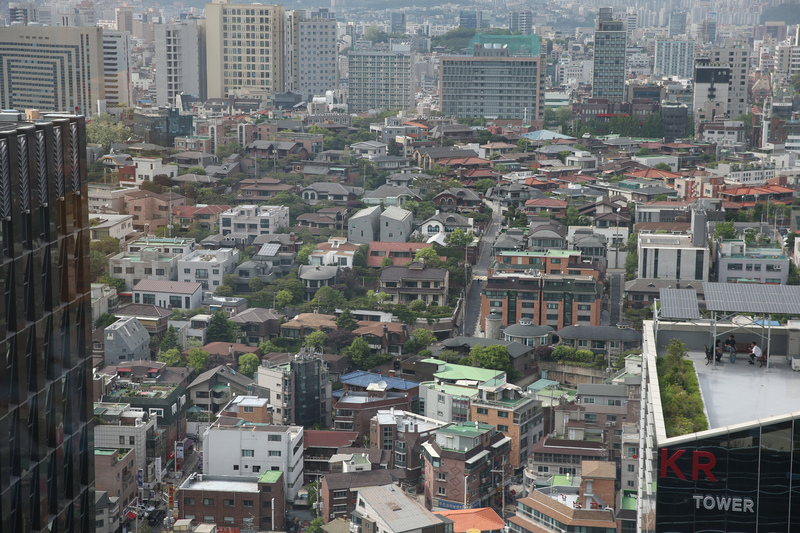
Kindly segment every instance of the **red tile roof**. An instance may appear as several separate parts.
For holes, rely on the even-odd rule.
[[[453,521],[453,533],[462,533],[472,529],[483,531],[481,532],[502,530],[505,526],[504,520],[491,508],[478,508],[476,509],[468,509],[441,511],[434,513],[439,516],[447,518]]]
[[[303,434],[304,436],[304,449],[311,447],[315,447],[338,448],[344,446],[350,446],[354,444],[358,436],[358,432],[350,431],[336,431],[310,430],[306,429]]]
[[[403,266],[406,262],[411,261],[414,254],[421,249],[430,248],[433,244],[425,243],[412,243],[392,242],[372,241],[370,244],[367,259],[367,267],[381,267],[384,257],[388,257],[388,252],[409,252],[412,257],[397,257],[391,258],[394,262],[395,266]],[[371,251],[383,251],[387,254],[383,256],[372,256]]]
[[[624,173],[625,177],[638,178],[680,178],[682,175],[671,172],[659,169],[651,168],[639,170]]]
[[[540,198],[538,199],[531,199],[526,201],[525,206],[546,207],[562,208],[566,208],[568,204],[566,201],[559,200],[551,198]]]

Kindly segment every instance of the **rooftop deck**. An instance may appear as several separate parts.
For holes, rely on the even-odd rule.
[[[706,365],[705,354],[701,351],[689,351],[689,358],[694,362],[700,387],[708,417],[709,429],[718,428],[783,414],[800,410],[800,372],[792,371],[784,356],[778,354],[770,360],[770,369],[749,364],[749,358],[743,354],[738,355],[735,363],[730,362],[727,354],[723,355],[722,362],[716,364],[716,371],[711,364]]]

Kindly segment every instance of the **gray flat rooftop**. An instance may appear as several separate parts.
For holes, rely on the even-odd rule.
[[[750,365],[746,354],[738,354],[735,363],[730,363],[728,355],[723,356],[723,363],[717,363],[715,371],[712,364],[706,365],[704,351],[689,351],[689,357],[694,362],[709,421],[709,430],[783,414],[800,411],[800,372],[793,371],[781,355],[771,358],[769,371],[766,367],[761,368],[758,364]]]

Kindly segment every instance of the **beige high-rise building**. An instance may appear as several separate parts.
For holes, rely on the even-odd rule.
[[[257,96],[284,91],[284,7],[276,5],[230,3],[225,0],[216,0],[211,4],[206,4],[207,50],[207,89],[209,98],[221,98],[237,92],[247,95]]]
[[[335,18],[324,18],[317,16],[307,16],[303,10],[293,11],[286,12],[285,39],[285,82],[286,90],[302,94],[303,99],[309,100],[316,95],[324,95],[327,90],[334,90],[338,88],[338,73],[337,22]]]
[[[82,114],[90,116],[105,108],[105,78],[103,48],[103,30],[99,27],[55,27],[13,26],[4,28],[0,35],[0,108],[21,110],[32,108],[45,112],[63,112]]]

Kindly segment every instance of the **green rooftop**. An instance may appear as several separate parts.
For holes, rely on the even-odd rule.
[[[507,47],[509,51],[509,56],[516,57],[538,57],[540,54],[540,43],[538,35],[503,35],[483,34],[477,33],[471,40],[467,48],[467,56],[473,56],[473,47],[475,44],[486,45],[498,45],[501,47]]]
[[[94,450],[95,455],[101,455],[108,456],[112,455],[117,452],[117,449],[105,448],[95,448],[95,452]]]
[[[492,379],[503,372],[495,370],[479,368],[463,365],[452,364],[433,358],[422,360],[425,363],[431,363],[439,365],[442,370],[434,373],[434,376],[440,379],[453,382],[460,380],[471,380],[483,383]]]
[[[496,428],[492,424],[478,423],[456,424],[439,429],[437,433],[459,435],[473,438],[478,437]]]
[[[258,479],[258,483],[275,483],[279,480],[281,475],[282,475],[282,471],[266,471],[261,473]]]
[[[636,492],[632,491],[623,491],[623,495],[621,501],[620,510],[626,510],[637,511],[637,503]]]
[[[473,388],[447,384],[438,384],[434,382],[424,382],[419,385],[426,385],[429,389],[447,394],[454,397],[474,397],[478,395],[478,390]]]

